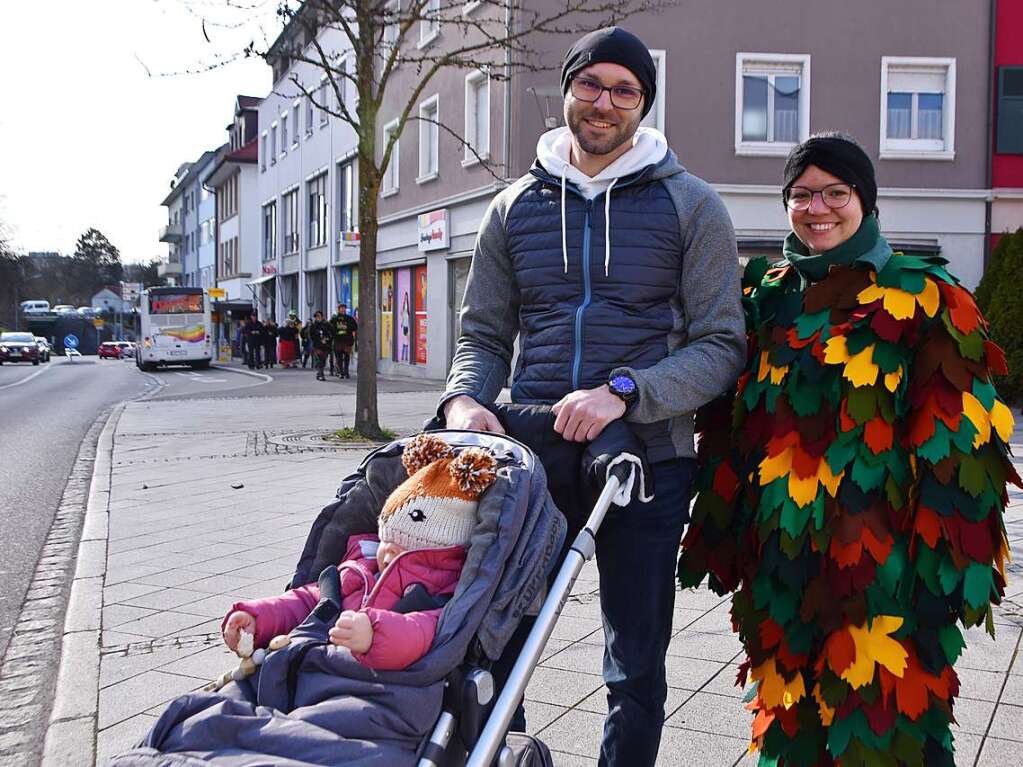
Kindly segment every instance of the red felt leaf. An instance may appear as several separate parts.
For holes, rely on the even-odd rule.
[[[898,710],[914,721],[927,709],[928,703],[927,682],[924,671],[920,668],[919,663],[911,656],[907,666],[901,678],[897,678],[895,682],[896,694],[896,702]]]
[[[797,716],[797,712],[800,710],[800,706],[793,706],[788,709],[781,708],[775,710],[776,716],[786,735],[790,738],[795,738],[799,731],[799,724]]]
[[[820,331],[815,331],[811,336],[806,339],[800,339],[797,328],[791,326],[786,333],[786,345],[793,349],[801,349],[814,343],[819,337]]]
[[[830,557],[838,564],[839,568],[844,568],[851,567],[859,563],[862,555],[862,542],[857,540],[844,546],[836,536],[831,540]]]
[[[916,516],[915,514],[914,528],[916,532],[927,544],[932,549],[936,548],[937,542],[941,536],[941,524],[937,513],[932,509],[922,504],[918,504]]]
[[[882,311],[875,311],[871,319],[870,327],[881,339],[893,343],[898,341],[904,329],[908,327],[908,322],[896,320],[886,312]],[[879,304],[879,301],[871,305],[872,306]]]
[[[875,704],[866,706],[864,710],[870,727],[873,732],[878,735],[884,735],[894,726],[898,713],[895,709],[885,705],[884,699],[879,699]]]
[[[808,655],[804,654],[798,654],[791,652],[786,643],[781,643],[778,649],[775,657],[782,666],[789,671],[795,671],[805,666],[808,661]]]
[[[876,536],[874,531],[869,527],[864,527],[862,534],[863,545],[868,551],[876,562],[883,565],[886,561],[894,543],[892,537],[886,533]]]
[[[841,404],[840,417],[840,427],[843,432],[847,432],[851,431],[857,427],[857,422],[848,414],[848,403],[846,399],[843,399]]]
[[[811,455],[799,447],[797,447],[794,453],[792,465],[793,471],[799,479],[805,479],[812,476],[816,476],[821,459],[816,456]]]
[[[771,618],[766,618],[761,624],[759,628],[760,639],[762,648],[766,650],[777,646],[784,636],[783,628]]]
[[[893,427],[885,421],[879,414],[865,424],[864,440],[872,452],[876,455],[891,448],[893,443]]]
[[[1008,375],[1008,370],[1007,361],[1004,352],[999,345],[994,342],[989,340],[984,340],[985,357],[985,361],[992,374],[999,375]]]
[[[732,468],[730,462],[724,461],[718,467],[715,473],[713,485],[714,491],[724,499],[728,503],[732,502],[738,491],[738,477]]]

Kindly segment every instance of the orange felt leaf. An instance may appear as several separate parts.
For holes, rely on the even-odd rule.
[[[847,545],[842,544],[837,537],[833,537],[831,542],[830,553],[831,558],[837,563],[840,568],[852,567],[859,563],[862,555],[862,542],[858,540],[854,541]]]
[[[751,735],[754,740],[763,736],[767,731],[776,716],[767,709],[762,708],[758,710],[756,717],[753,719]]]
[[[868,527],[864,526],[862,530],[862,539],[863,543],[877,564],[885,564],[894,542],[891,536],[885,533],[883,540],[875,536],[874,532]]]
[[[831,634],[828,638],[825,645],[829,665],[836,675],[840,675],[844,671],[853,663],[855,656],[855,643],[847,629],[843,628]]]
[[[864,434],[864,440],[873,453],[877,455],[886,450],[891,449],[893,442],[893,431],[892,426],[885,421],[879,414],[866,423]]]
[[[928,697],[925,673],[917,665],[908,665],[904,672],[902,678],[896,678],[895,684],[896,702],[898,710],[913,720],[917,720],[928,707]]]
[[[799,339],[797,328],[791,326],[786,335],[786,340],[789,347],[795,349],[801,349],[814,343],[819,337],[820,331],[815,331],[808,339]]]
[[[922,504],[918,504],[917,511],[914,522],[914,528],[917,534],[921,536],[930,548],[935,549],[938,541],[941,536],[941,526],[939,518],[936,512],[932,509]]]
[[[980,325],[981,319],[980,313],[970,293],[961,287],[946,283],[939,283],[942,295],[947,306],[952,323],[959,331],[965,335],[972,333]]]

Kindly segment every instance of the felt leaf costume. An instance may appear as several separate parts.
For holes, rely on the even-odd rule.
[[[800,259],[813,260],[790,235],[783,264],[771,270],[763,259],[749,263],[743,282],[749,337],[749,362],[733,397],[716,400],[697,413],[701,467],[698,496],[679,562],[679,583],[695,587],[709,574],[711,588],[720,594],[734,590],[731,615],[747,655],[738,678],[755,682],[747,698],[754,716],[751,749],[760,750],[760,765],[954,765],[950,722],[959,685],[953,666],[965,644],[959,626],[993,626],[991,607],[1003,594],[1008,547],[1002,518],[1008,481],[1019,483],[1007,454],[1013,416],[996,395],[990,376],[1005,373],[1004,357],[991,341],[970,293],[945,271],[943,258],[893,254],[869,215],[856,234],[829,254],[815,281]]]

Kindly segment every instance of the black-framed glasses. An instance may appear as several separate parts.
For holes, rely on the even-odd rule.
[[[810,208],[814,195],[820,195],[823,204],[830,209],[840,209],[848,205],[852,197],[855,185],[844,183],[830,184],[818,190],[795,186],[789,188],[785,193],[785,202],[788,209],[795,211],[803,211]]]
[[[633,110],[639,107],[645,92],[641,89],[626,85],[618,85],[609,87],[603,86],[600,82],[590,78],[582,77],[575,77],[571,80],[570,89],[573,97],[581,101],[593,103],[597,101],[605,90],[609,93],[612,105],[616,108],[626,110]]]

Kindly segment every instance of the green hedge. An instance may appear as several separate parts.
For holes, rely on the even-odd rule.
[[[1005,351],[1010,375],[995,382],[999,392],[1006,401],[1017,403],[1023,402],[1023,287],[1019,284],[1023,274],[1023,227],[1014,233],[1004,235],[992,252],[989,266],[976,291],[977,304],[990,323],[990,336]]]

